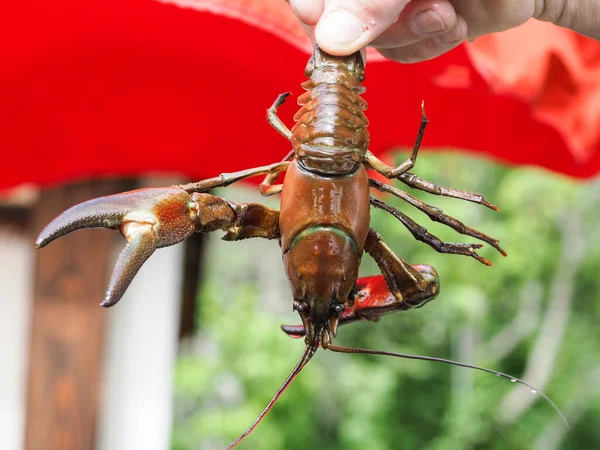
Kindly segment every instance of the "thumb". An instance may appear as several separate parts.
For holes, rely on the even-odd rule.
[[[600,40],[600,2],[594,1],[577,1],[556,0],[544,2],[544,8],[534,16],[541,20],[553,22],[556,25],[567,28],[589,37]]]
[[[318,21],[315,32],[316,42],[325,52],[336,55],[343,55],[350,54],[364,47],[376,38],[398,19],[399,15],[409,0],[378,0],[374,1],[354,0],[325,0],[324,10]]]

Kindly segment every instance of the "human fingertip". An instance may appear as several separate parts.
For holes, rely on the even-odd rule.
[[[320,47],[329,53],[342,55],[351,53],[362,47],[359,42],[366,30],[362,22],[356,16],[345,10],[339,9],[335,9],[325,13],[320,19],[317,25],[315,33],[316,40]]]
[[[324,0],[288,0],[289,3],[293,11],[300,21],[306,25],[312,26],[316,25],[324,9]]]
[[[412,25],[414,29],[418,34],[425,35],[437,34],[446,30],[447,28],[445,23],[441,16],[434,10],[428,10],[422,11],[415,15],[412,21]]]
[[[406,46],[393,48],[382,48],[377,50],[386,58],[402,63],[409,64],[429,60],[445,53],[460,45],[466,39],[468,28],[466,22],[459,16],[456,25],[450,30],[441,34],[430,37]]]

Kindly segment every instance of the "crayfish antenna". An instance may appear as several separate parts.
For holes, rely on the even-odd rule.
[[[562,420],[567,428],[570,429],[568,422],[562,412],[554,402],[545,394],[526,382],[522,380],[507,374],[482,367],[441,358],[418,355],[414,355],[376,350],[329,345],[326,349],[340,353],[349,353],[368,354],[388,356],[417,360],[431,361],[473,369],[489,373],[508,379],[512,382],[526,386],[535,394],[539,393],[555,410]]]
[[[311,359],[314,355],[318,347],[312,347],[307,345],[299,361],[296,366],[285,381],[280,387],[268,404],[249,428],[225,449],[230,450],[236,446],[252,432],[270,410],[278,399],[288,387],[298,374]]]

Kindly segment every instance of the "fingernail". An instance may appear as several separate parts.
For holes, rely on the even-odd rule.
[[[413,25],[416,32],[420,34],[427,35],[441,32],[446,29],[445,25],[443,21],[438,13],[432,10],[428,10],[418,13],[413,19]]]
[[[344,10],[337,9],[330,12],[323,17],[319,22],[317,32],[319,36],[319,40],[323,40],[335,45],[347,46],[355,42],[365,31],[363,25],[356,17]]]

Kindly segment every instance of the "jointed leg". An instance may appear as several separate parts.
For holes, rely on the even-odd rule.
[[[418,189],[436,195],[440,195],[449,197],[462,199],[468,201],[480,204],[497,211],[498,207],[486,200],[482,194],[440,186],[434,183],[422,179],[416,175],[409,172],[405,172],[400,174],[395,178],[412,188]],[[370,167],[388,178],[394,178],[387,175],[392,169],[369,152],[367,152],[365,159],[365,163]]]
[[[496,211],[500,208],[485,200],[482,194],[440,186],[428,181],[422,179],[414,174],[407,172],[399,176],[398,179],[410,187],[424,191],[433,194],[462,199],[483,205]]]
[[[270,179],[265,178],[265,180],[259,186],[260,192],[262,196],[266,197],[274,195],[281,193],[283,188],[283,184],[272,185],[273,178],[268,178]],[[276,177],[279,173],[273,175]]]
[[[210,196],[209,202],[224,202],[230,207],[234,214],[229,223],[222,223],[222,216],[216,216],[217,221],[220,222],[220,228],[228,232],[221,238],[226,241],[235,241],[250,238],[258,237],[268,239],[276,239],[280,238],[279,220],[279,211],[271,209],[263,205],[255,203],[237,203],[228,201],[219,197]],[[193,200],[199,204],[201,209],[207,210],[204,203],[198,200],[200,196],[209,196],[209,194],[194,194]]]
[[[476,259],[485,265],[492,266],[491,262],[477,254],[475,250],[481,248],[483,244],[473,244],[451,243],[443,242],[437,237],[428,232],[426,229],[415,222],[410,218],[395,208],[381,201],[371,197],[371,204],[377,208],[385,210],[395,217],[410,231],[414,238],[429,245],[437,251],[441,253],[457,254],[461,255],[470,256]]]
[[[283,185],[281,184],[275,185],[271,184],[277,179],[281,172],[271,174],[267,175],[263,181],[260,185],[260,189],[261,195],[265,196],[269,196],[280,193],[282,190]],[[282,162],[289,161],[293,159],[295,154],[293,150],[290,151],[282,161]]]
[[[292,93],[289,92],[279,95],[273,104],[267,111],[267,121],[281,134],[289,140],[291,137],[292,133],[280,119],[277,115],[277,109],[284,103],[286,98]],[[260,191],[262,196],[269,196],[277,194],[282,191],[282,184],[276,185],[271,184],[279,177],[280,172],[268,174],[260,185]],[[295,155],[292,149],[282,161],[291,161]]]
[[[436,297],[439,291],[439,284],[437,274],[434,269],[418,271],[411,266],[396,255],[392,251],[383,241],[380,235],[371,228],[368,233],[365,245],[365,251],[374,258],[380,269],[392,294],[396,297],[397,301],[406,303],[408,307],[416,307],[421,306],[428,301]],[[421,266],[423,269],[427,266]]]
[[[203,192],[216,187],[224,187],[247,178],[255,176],[280,173],[288,169],[289,164],[288,160],[273,164],[254,168],[232,173],[224,173],[216,177],[201,181],[178,186],[180,188],[190,193],[197,192]]]
[[[267,111],[267,121],[281,134],[289,140],[292,133],[277,115],[277,109],[284,103],[286,99],[292,93],[287,92],[279,95],[273,104]]]
[[[394,178],[398,179],[410,187],[428,192],[436,195],[440,195],[457,198],[485,205],[491,209],[498,210],[496,206],[488,202],[484,199],[483,195],[466,191],[443,187],[422,179],[408,171],[414,167],[423,136],[425,128],[428,122],[424,109],[424,105],[422,103],[422,119],[418,134],[410,157],[398,167],[393,168],[377,158],[370,152],[366,153],[364,161],[367,165],[381,174],[390,179]]]
[[[375,170],[382,174],[387,178],[396,178],[400,175],[410,170],[414,167],[421,144],[425,129],[428,123],[428,120],[425,114],[424,103],[421,104],[422,115],[421,122],[411,155],[407,160],[395,168],[389,166],[374,156],[371,152],[367,152],[365,158],[365,162]]]
[[[204,233],[220,230],[227,232],[222,239],[228,241],[232,241],[255,237],[260,237],[268,239],[276,239],[280,237],[279,224],[279,211],[271,209],[263,205],[254,203],[238,203],[205,193],[194,193],[190,198],[196,213],[191,220],[195,232]]]
[[[444,214],[442,210],[434,206],[430,205],[415,197],[401,190],[389,185],[387,185],[377,180],[370,179],[370,185],[380,191],[389,193],[400,198],[418,209],[424,213],[433,221],[441,223],[448,226],[453,229],[462,234],[474,237],[483,241],[489,244],[498,250],[502,255],[506,256],[506,252],[499,246],[499,241],[475,229],[469,227],[465,225],[460,221],[448,215]]]

